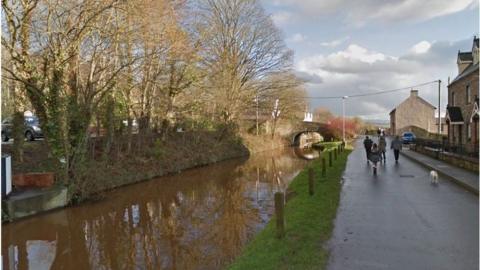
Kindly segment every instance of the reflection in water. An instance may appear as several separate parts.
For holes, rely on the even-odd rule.
[[[279,190],[285,190],[289,183],[305,165],[307,161],[296,158],[292,148],[250,156],[248,160],[242,159],[227,161],[206,167],[189,170],[179,174],[137,184],[111,192],[105,200],[62,210],[5,225],[2,231],[2,252],[4,269],[219,269],[231,262],[248,240],[266,225],[273,212],[273,193]]]
[[[315,149],[311,148],[303,148],[297,147],[295,148],[294,149],[295,155],[300,158],[306,159],[307,160],[311,160],[319,158],[320,154],[320,152]]]

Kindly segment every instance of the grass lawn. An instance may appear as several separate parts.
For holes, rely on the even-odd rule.
[[[342,143],[339,141],[334,141],[332,142],[321,142],[315,143],[314,142],[313,147],[318,147],[322,146],[326,148],[327,149],[334,147],[336,147]]]
[[[331,235],[333,228],[333,223],[339,203],[341,186],[340,181],[347,161],[347,157],[351,150],[347,148],[344,152],[339,155],[337,160],[333,162],[333,167],[328,167],[328,154],[321,154],[326,157],[327,169],[326,177],[321,177],[321,159],[314,160],[309,166],[314,168],[315,180],[315,194],[311,197],[308,192],[308,166],[290,183],[289,189],[297,193],[286,205],[285,211],[286,223],[286,236],[282,239],[277,239],[275,235],[276,227],[274,216],[267,225],[245,248],[242,254],[228,269],[325,269],[328,258],[328,251],[325,246]]]

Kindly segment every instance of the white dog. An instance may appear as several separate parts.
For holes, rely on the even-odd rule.
[[[438,184],[438,173],[436,171],[432,170],[430,173],[431,183],[434,184]]]

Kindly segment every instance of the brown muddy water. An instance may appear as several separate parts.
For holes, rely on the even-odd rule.
[[[290,182],[307,164],[306,160],[315,156],[314,152],[305,152],[291,148],[252,155],[247,159],[230,160],[121,188],[108,193],[106,199],[56,211],[11,223],[2,226],[2,253],[3,269],[199,269],[223,269],[237,257],[247,242],[265,226],[273,214],[273,196],[276,191],[285,190]]]

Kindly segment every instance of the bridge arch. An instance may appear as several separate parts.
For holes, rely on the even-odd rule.
[[[314,143],[319,142],[323,140],[323,138],[319,132],[317,131],[304,130],[302,131],[298,131],[292,134],[291,139],[291,144],[294,146],[302,147],[309,146]]]

